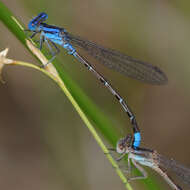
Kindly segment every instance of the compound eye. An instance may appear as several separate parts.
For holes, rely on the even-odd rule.
[[[117,144],[117,148],[116,149],[117,153],[121,154],[125,152],[125,147],[121,144]]]
[[[119,144],[119,147],[122,151],[124,148],[125,147],[121,144]]]

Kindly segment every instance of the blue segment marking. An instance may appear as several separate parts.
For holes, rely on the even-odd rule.
[[[67,43],[66,42],[63,46],[63,49],[64,47],[67,51],[68,49],[68,54],[72,55],[76,52],[75,48],[73,48],[71,44]]]
[[[135,134],[134,132],[134,139],[133,146],[134,148],[138,148],[140,146],[141,140],[141,136],[140,132],[136,132]]]

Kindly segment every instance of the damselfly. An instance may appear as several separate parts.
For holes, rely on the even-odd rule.
[[[160,174],[172,188],[172,189],[177,190],[182,190],[182,188],[176,184],[175,183],[167,174],[164,170],[164,169],[168,169],[172,171],[185,183],[190,187],[190,169],[180,164],[174,160],[173,159],[169,159],[162,155],[157,153],[155,150],[151,150],[146,148],[143,148],[139,147],[135,149],[133,147],[133,139],[132,135],[128,134],[127,136],[119,140],[117,144],[116,149],[109,149],[115,151],[122,155],[116,160],[119,161],[123,159],[125,155],[128,155],[128,166],[126,172],[131,173],[131,165],[130,160],[131,160],[133,164],[142,174],[142,176],[138,176],[129,178],[129,180],[144,179],[148,177],[147,173],[140,165],[148,166]]]
[[[141,138],[139,129],[134,115],[127,104],[124,100],[120,95],[104,77],[83,57],[76,51],[75,47],[84,49],[85,51],[104,65],[109,68],[117,71],[125,75],[130,77],[147,83],[160,85],[167,83],[167,78],[165,74],[157,67],[147,63],[135,59],[131,57],[114,50],[106,48],[89,41],[77,36],[73,35],[69,33],[63,28],[48,24],[44,22],[48,17],[46,13],[41,13],[30,21],[28,25],[29,31],[33,32],[30,38],[33,38],[36,34],[40,34],[40,50],[44,42],[46,43],[52,55],[52,57],[47,64],[51,62],[60,51],[57,45],[59,45],[68,50],[68,53],[72,55],[90,71],[100,80],[102,84],[108,88],[110,92],[114,95],[121,105],[124,110],[127,114],[133,126],[134,135],[133,148],[135,149],[139,147]]]

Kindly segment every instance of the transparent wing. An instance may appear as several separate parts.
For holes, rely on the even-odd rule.
[[[159,165],[164,168],[168,169],[174,172],[182,181],[190,186],[190,169],[180,164],[174,160],[173,159],[169,159],[162,155],[158,154],[157,155],[156,161],[157,160]]]
[[[163,71],[162,71],[157,67],[145,62],[138,60],[126,55],[119,52],[111,49],[105,48],[101,46],[77,36],[71,35],[73,34],[68,33],[67,36],[70,44],[74,46],[74,47],[78,47],[84,49],[90,55],[96,59],[101,63],[107,67],[114,70],[119,72],[126,76],[139,80],[146,83],[154,84],[159,85],[167,83],[167,77]]]

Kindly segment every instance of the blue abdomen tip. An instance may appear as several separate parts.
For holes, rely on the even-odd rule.
[[[138,132],[134,134],[134,141],[133,146],[136,148],[140,146],[141,139],[141,135],[140,132]]]

